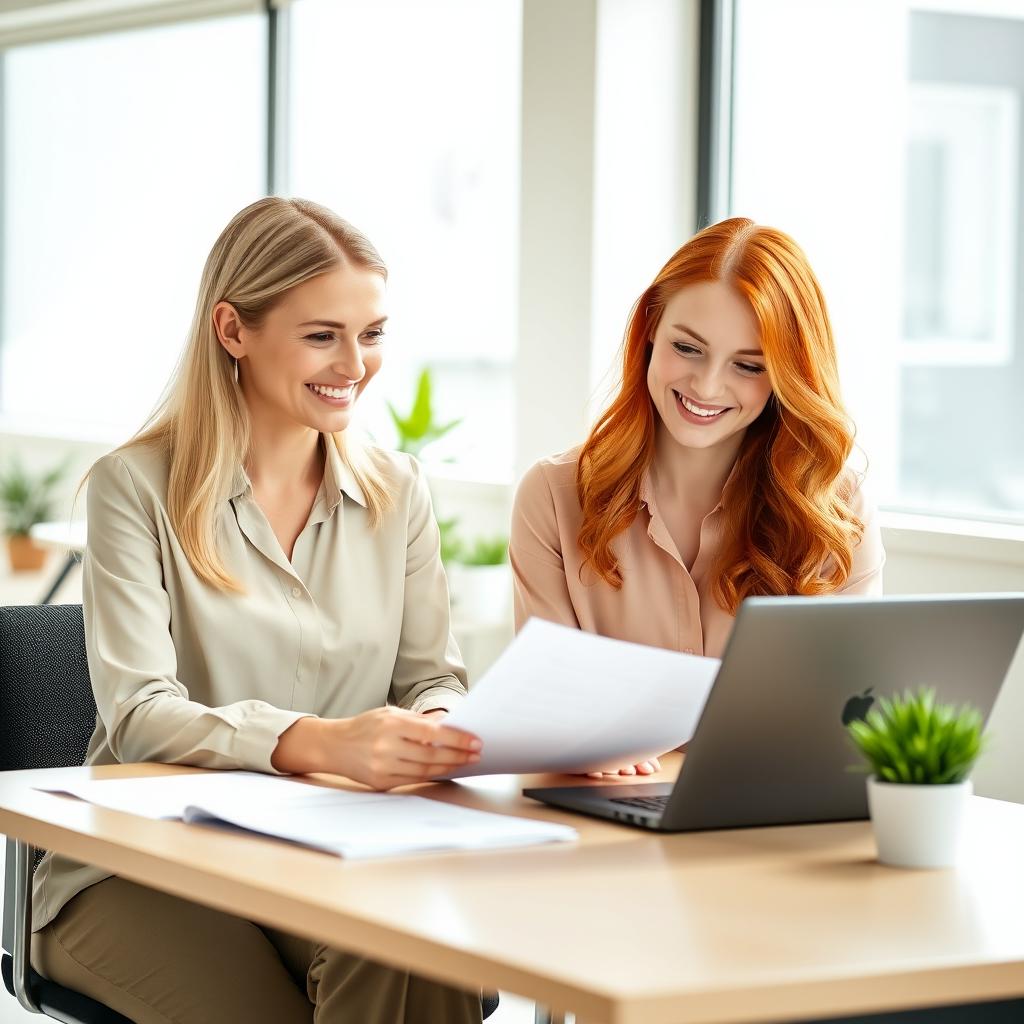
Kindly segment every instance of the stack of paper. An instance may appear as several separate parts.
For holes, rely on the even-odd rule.
[[[576,831],[569,826],[473,810],[416,796],[346,791],[256,773],[221,772],[119,780],[97,780],[43,789],[71,794],[89,802],[146,817],[230,825],[354,859],[453,849],[482,849],[519,846],[576,839]]]

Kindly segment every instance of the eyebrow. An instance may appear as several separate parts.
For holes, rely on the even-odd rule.
[[[301,323],[297,326],[303,327],[308,326],[329,326],[340,330],[344,330],[346,326],[344,323],[327,319],[316,319],[314,320]],[[388,317],[384,316],[367,325],[367,327],[374,327],[381,326],[387,321]]]
[[[696,340],[709,347],[709,343],[699,334],[691,328],[681,324],[672,324],[673,329],[688,334]],[[741,350],[733,354],[744,356],[749,356],[764,357],[763,350]]]

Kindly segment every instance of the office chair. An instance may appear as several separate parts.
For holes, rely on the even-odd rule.
[[[0,771],[81,765],[94,727],[96,713],[86,656],[81,605],[0,606]],[[43,852],[22,841],[8,839],[4,875],[4,909],[0,969],[5,987],[26,1010],[70,1024],[132,1024],[127,1018],[83,995],[40,976],[30,965],[32,878]],[[490,1016],[499,1004],[497,994],[485,994],[482,1000],[483,1018]]]
[[[81,605],[0,607],[0,771],[81,765],[95,722],[95,710],[86,657]],[[81,994],[43,978],[30,965],[32,878],[42,854],[26,843],[8,838],[5,868],[2,972],[4,985],[26,1010],[70,1024],[132,1024],[125,1017]]]

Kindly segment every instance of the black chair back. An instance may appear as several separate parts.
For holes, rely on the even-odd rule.
[[[77,766],[82,764],[95,723],[96,714],[86,657],[82,605],[39,605],[0,607],[0,770]]]
[[[78,766],[83,762],[95,723],[96,712],[86,657],[82,605],[0,606],[0,771],[23,769]],[[57,1020],[79,1024],[132,1024],[126,1018],[82,995],[48,980],[30,970],[30,988],[43,1013]],[[12,958],[5,953],[0,960],[4,987],[14,994]],[[43,852],[37,851],[36,864]]]

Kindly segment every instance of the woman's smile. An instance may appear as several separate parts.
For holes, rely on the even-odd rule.
[[[339,386],[324,385],[308,382],[305,386],[317,400],[336,408],[344,408],[350,406],[356,396],[356,387],[354,383],[339,387]]]
[[[731,411],[732,407],[726,406],[714,406],[700,403],[673,388],[677,408],[681,416],[688,422],[694,423],[702,426],[717,422],[727,413]]]

